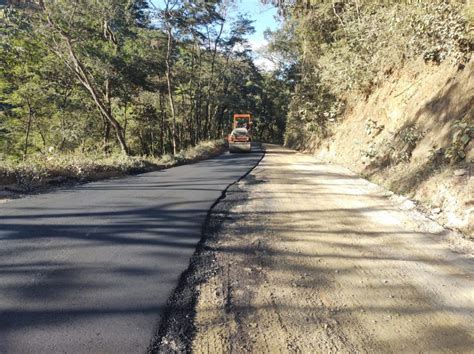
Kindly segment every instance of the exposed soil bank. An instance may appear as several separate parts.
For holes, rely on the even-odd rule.
[[[427,65],[421,60],[407,65],[400,71],[393,74],[366,100],[361,99],[352,104],[345,117],[334,129],[332,136],[322,142],[316,142],[310,150],[321,160],[341,164],[398,194],[404,195],[419,201],[432,218],[448,227],[460,230],[468,237],[474,237],[474,59],[462,67],[446,62],[439,66]],[[458,153],[465,158],[453,163]]]
[[[250,175],[234,186],[223,201],[228,203],[217,232],[203,244],[212,263],[192,290],[195,305],[187,321],[174,322],[173,334],[187,332],[187,343],[178,346],[173,335],[167,337],[159,351],[235,352],[469,352],[474,347],[474,248],[472,243],[442,228],[405,204],[396,205],[385,190],[359,177],[342,167],[320,163],[313,157],[270,145],[265,157]]]

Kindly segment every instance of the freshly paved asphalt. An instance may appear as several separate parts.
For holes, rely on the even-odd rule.
[[[186,269],[201,235],[201,228],[208,210],[226,187],[243,175],[258,162],[261,152],[249,154],[225,154],[215,158],[197,163],[120,179],[91,183],[77,187],[11,201],[0,205],[0,353],[136,353],[145,352],[159,323],[168,298],[177,284],[180,274]]]

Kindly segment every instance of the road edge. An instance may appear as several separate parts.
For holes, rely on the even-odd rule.
[[[11,188],[11,186],[0,184],[0,204],[6,203],[12,200],[20,199],[32,196],[45,194],[79,186],[94,182],[120,179],[168,169],[181,166],[194,164],[220,156],[226,151],[226,145],[223,143],[212,150],[206,151],[202,154],[188,159],[178,159],[168,164],[158,165],[149,165],[138,168],[132,168],[128,170],[115,169],[105,172],[87,175],[80,177],[73,177],[47,178],[31,188],[23,189],[19,187]]]
[[[209,209],[201,229],[201,238],[191,259],[188,268],[181,274],[177,286],[168,300],[164,313],[156,327],[155,333],[147,349],[147,353],[175,353],[190,352],[195,332],[194,319],[196,314],[195,308],[199,294],[199,286],[214,275],[218,268],[215,258],[213,248],[208,244],[215,240],[223,223],[227,218],[230,209],[242,201],[229,198],[229,193],[244,193],[237,185],[245,178],[261,163],[267,153],[262,143],[262,155],[255,164],[241,177],[227,186]]]

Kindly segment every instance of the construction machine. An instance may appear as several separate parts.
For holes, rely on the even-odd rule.
[[[228,135],[229,152],[251,152],[252,148],[251,141],[252,141],[251,136],[252,118],[250,114],[233,114],[233,128],[232,132]]]

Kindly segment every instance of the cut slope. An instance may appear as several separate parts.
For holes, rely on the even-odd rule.
[[[335,128],[333,135],[322,143],[316,151],[316,155],[323,160],[341,163],[400,194],[406,195],[417,200],[440,222],[449,227],[459,229],[469,236],[473,237],[474,183],[473,175],[474,152],[472,138],[474,123],[474,64],[473,59],[464,67],[454,66],[448,62],[438,66],[427,65],[421,60],[408,65],[389,79],[365,101],[360,101],[352,105],[342,123]]]

